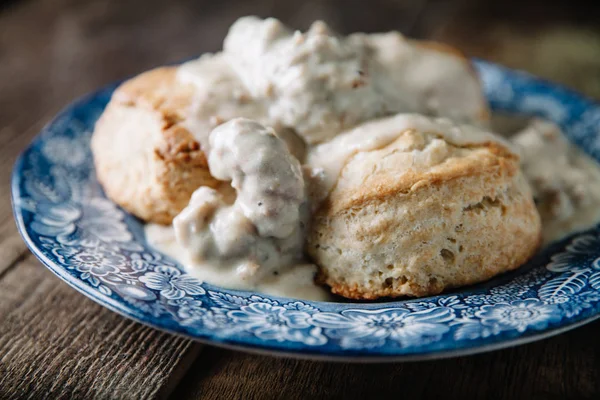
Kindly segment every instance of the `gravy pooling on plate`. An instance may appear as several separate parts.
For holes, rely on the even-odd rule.
[[[222,262],[200,262],[189,259],[188,252],[177,242],[172,226],[167,226],[156,224],[145,224],[145,233],[148,243],[160,251],[181,263],[190,274],[205,282],[218,286],[231,289],[255,291],[271,295],[318,301],[331,301],[333,297],[325,288],[314,283],[314,277],[317,271],[316,265],[300,260],[293,264],[279,269],[278,273],[264,276],[261,280],[252,280],[242,279],[238,273],[236,264],[226,264]]]

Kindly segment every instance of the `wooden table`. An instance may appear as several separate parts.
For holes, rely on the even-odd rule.
[[[434,38],[457,45],[469,53],[524,68],[583,90],[592,96],[600,97],[600,32],[593,24],[599,20],[598,5],[583,9],[560,3],[535,1],[527,8],[511,6],[508,2],[494,2],[483,7],[478,2],[353,0],[292,2],[270,0],[138,2],[129,1],[31,0],[11,2],[0,7],[0,230],[0,398],[209,398],[219,399],[276,398],[454,397],[477,398],[599,398],[600,321],[560,336],[524,346],[481,355],[429,362],[364,365],[289,360],[223,350],[165,334],[121,317],[95,304],[56,278],[27,251],[14,226],[9,199],[9,175],[16,156],[55,113],[73,99],[104,84],[156,66],[218,49],[230,23],[244,14],[274,15],[301,29],[315,19],[324,18],[341,32],[399,29],[417,37]]]

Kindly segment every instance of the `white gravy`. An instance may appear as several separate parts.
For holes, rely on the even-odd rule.
[[[538,119],[533,121],[526,129],[511,138],[521,154],[522,169],[532,188],[537,207],[542,219],[543,238],[545,245],[573,233],[590,228],[600,221],[600,165],[566,139],[558,127],[553,124]]]
[[[194,61],[185,63],[178,68],[177,79],[182,82],[191,83],[196,86],[195,94],[189,115],[185,122],[189,131],[193,133],[203,149],[209,149],[208,136],[215,127],[235,117],[244,117],[251,118],[260,122],[265,122],[266,110],[261,102],[254,101],[233,70],[222,53],[216,54],[206,54]]]
[[[263,20],[256,17],[243,17],[233,24],[224,42],[224,52],[202,56],[179,67],[178,80],[196,85],[198,94],[188,120],[191,130],[203,145],[203,139],[214,125],[234,117],[252,118],[279,131],[281,127],[293,128],[309,145],[327,141],[342,131],[369,120],[403,112],[415,112],[448,117],[477,124],[483,120],[486,110],[479,83],[467,61],[455,54],[418,45],[406,39],[398,33],[341,36],[330,30],[324,22],[316,21],[306,33],[291,30],[276,19]]]
[[[217,286],[238,290],[256,291],[276,296],[288,297],[307,300],[322,301],[332,301],[333,297],[329,291],[314,283],[314,276],[317,271],[316,265],[300,261],[284,269],[277,275],[272,275],[259,281],[241,279],[236,269],[237,265],[226,265],[216,262],[204,262],[192,261],[185,250],[176,240],[174,231],[172,226],[166,226],[155,224],[145,224],[145,233],[148,243],[156,249],[184,265],[189,273],[202,281]]]

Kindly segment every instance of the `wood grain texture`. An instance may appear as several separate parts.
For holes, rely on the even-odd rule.
[[[17,232],[16,226],[12,223],[6,223],[0,226],[0,278],[10,269],[16,265],[26,256],[28,251],[25,244]]]
[[[597,336],[600,325],[599,321],[558,337],[515,348],[490,353],[444,360],[389,364],[349,364],[302,361],[239,353],[211,348],[207,348],[197,360],[173,397],[179,399],[340,399],[392,398],[423,399],[565,399],[595,399],[600,391],[600,382],[597,378],[600,358]]]
[[[315,19],[325,19],[339,32],[396,30],[421,38],[434,38],[457,45],[471,55],[482,56],[558,80],[600,97],[598,5],[584,11],[570,5],[574,1],[546,2],[535,0],[526,6],[516,0],[485,2],[474,0],[310,0],[297,2],[280,0],[206,0],[140,1],[22,0],[0,8],[0,398],[147,398],[167,396],[187,371],[172,397],[188,399],[338,398],[403,397],[563,399],[561,398],[600,398],[598,322],[558,337],[520,347],[481,355],[439,361],[382,365],[350,365],[271,358],[205,347],[188,370],[200,347],[192,343],[139,325],[98,306],[61,282],[29,255],[14,226],[8,194],[10,171],[17,155],[50,118],[73,99],[100,86],[150,68],[218,50],[229,25],[241,15],[275,16],[296,28],[305,29]]]
[[[198,344],[151,329],[117,315],[89,300],[60,281],[44,268],[30,254],[17,267],[8,271],[0,282],[0,357],[0,399],[22,398],[102,398],[143,399],[167,396],[166,390],[172,389],[171,378],[178,378],[177,369],[186,369],[197,354]]]

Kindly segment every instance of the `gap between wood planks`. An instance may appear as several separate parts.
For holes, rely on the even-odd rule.
[[[0,280],[12,268],[25,258],[29,252],[24,242],[18,233],[13,221],[8,220],[0,226]]]

